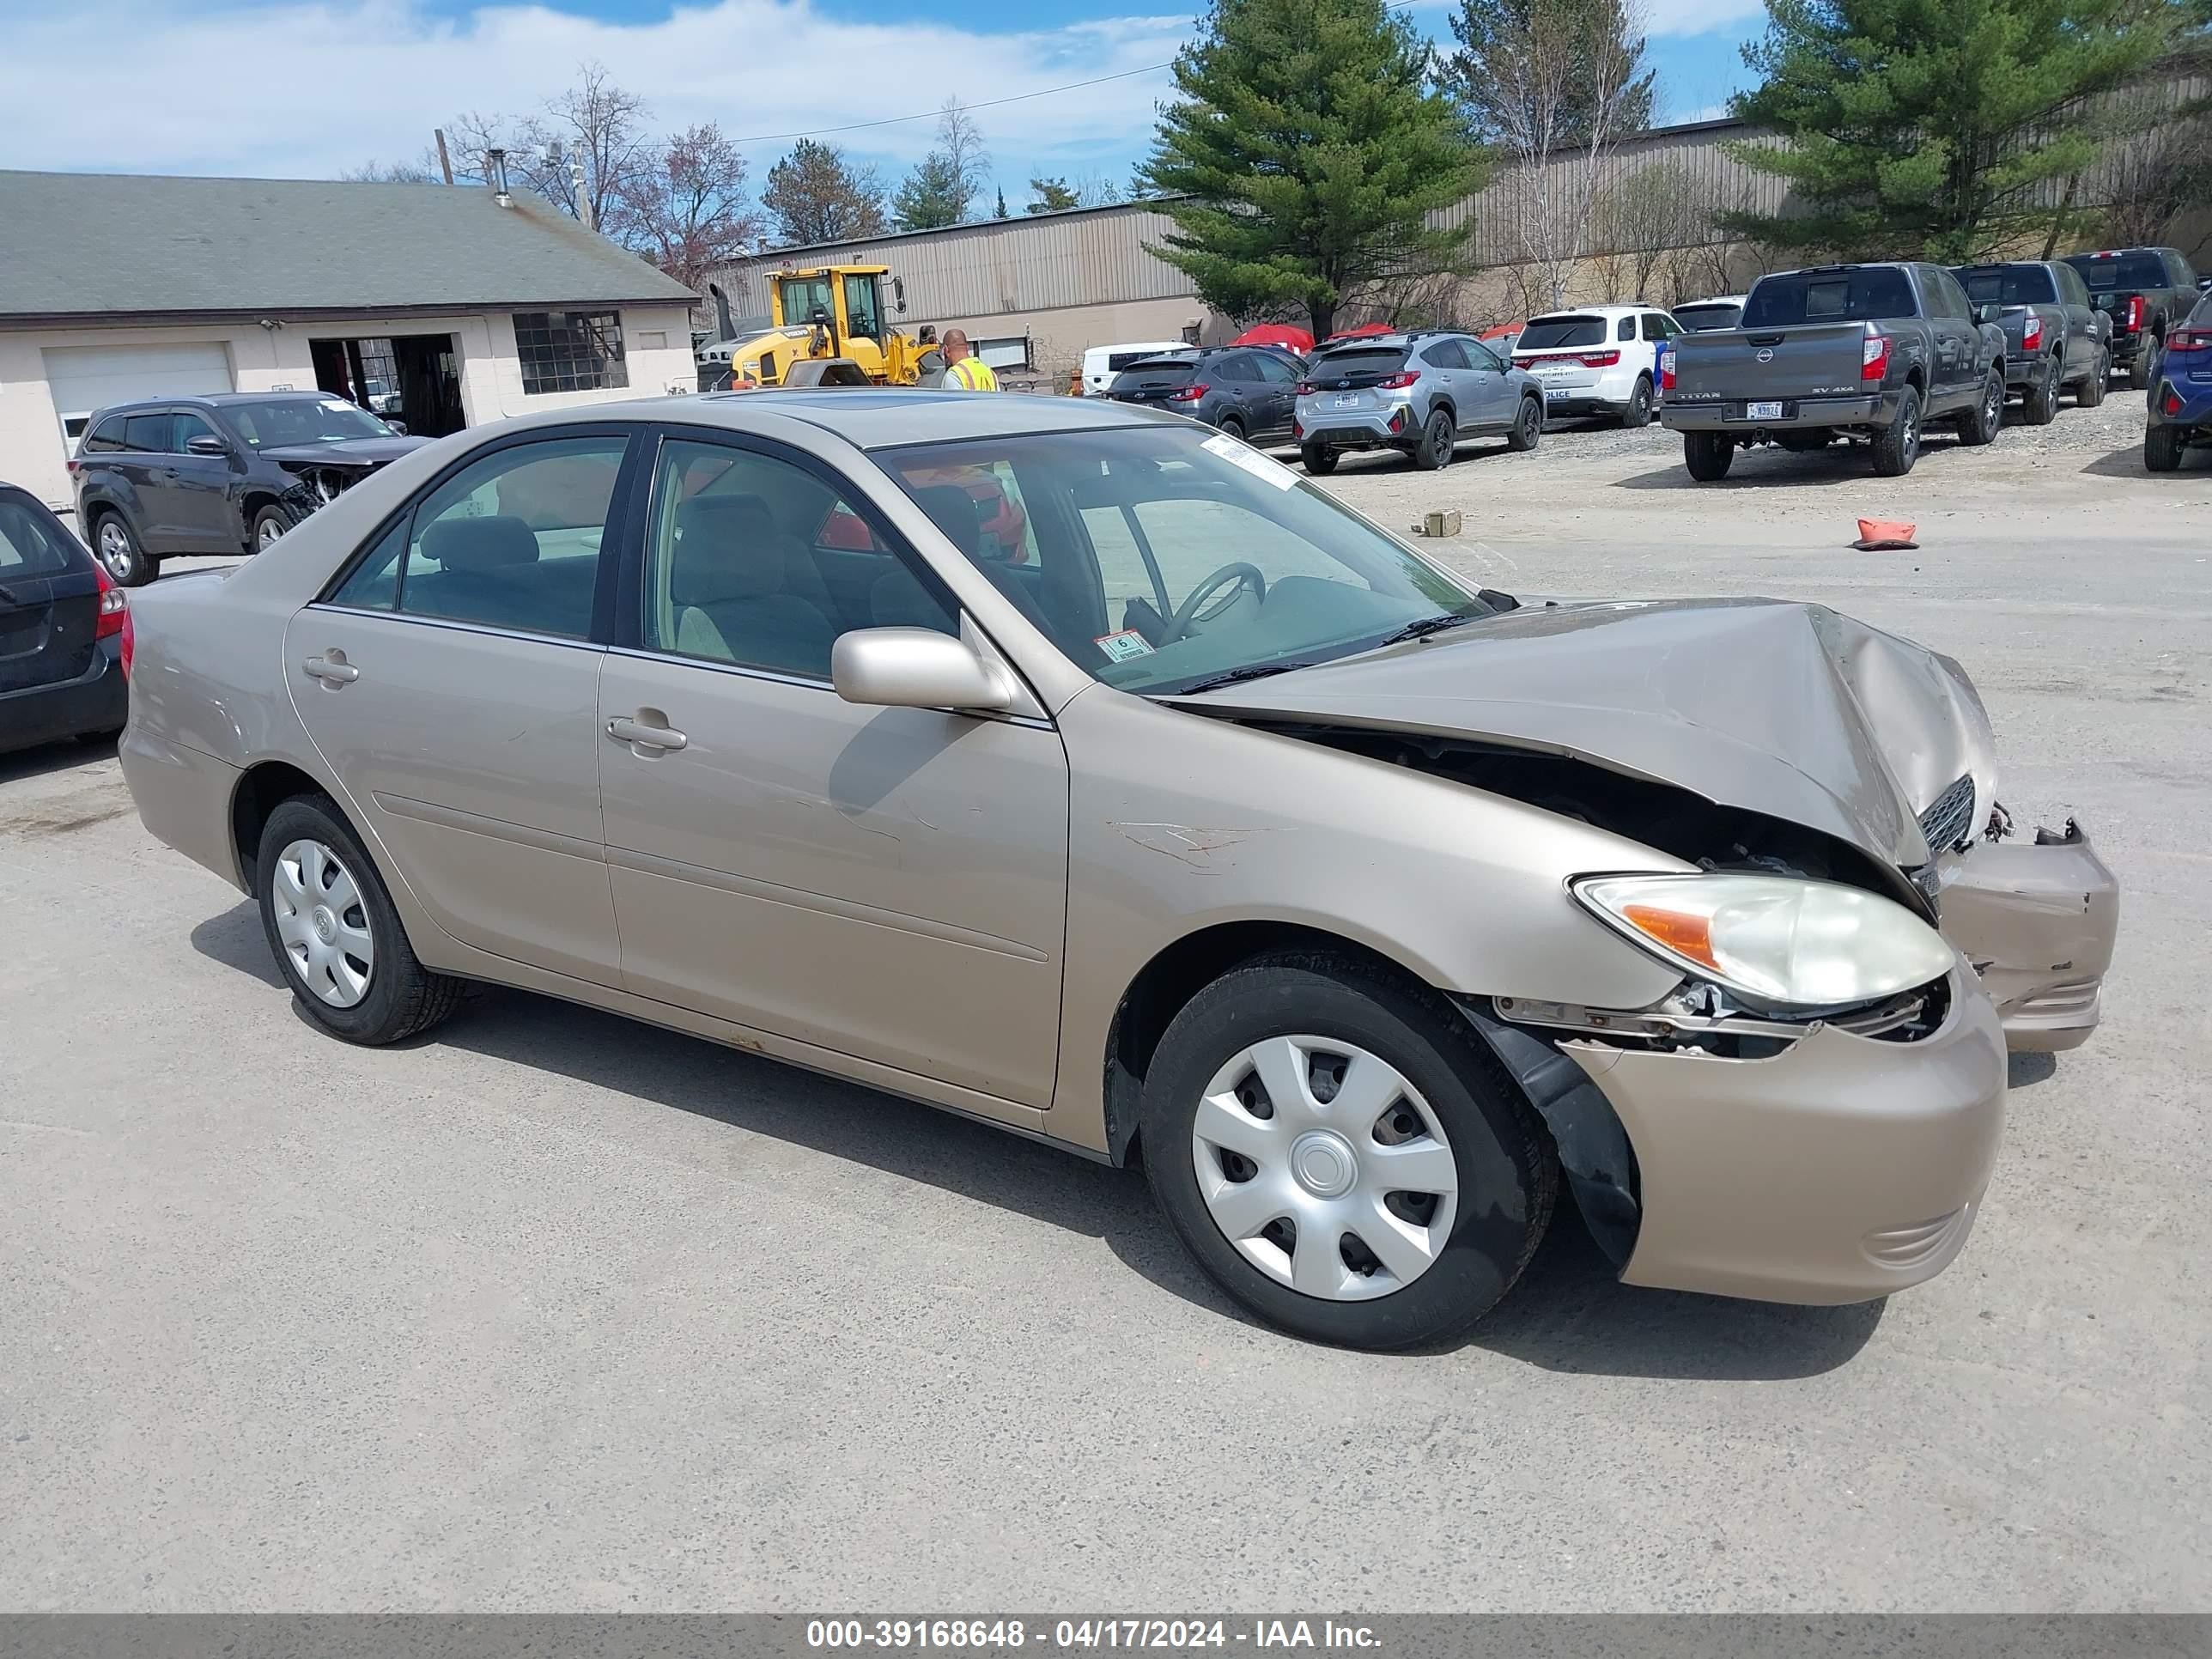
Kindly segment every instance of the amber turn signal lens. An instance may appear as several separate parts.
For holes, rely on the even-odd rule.
[[[1720,964],[1713,952],[1708,917],[1654,908],[1647,905],[1631,904],[1623,907],[1621,916],[1661,946],[1718,972]]]

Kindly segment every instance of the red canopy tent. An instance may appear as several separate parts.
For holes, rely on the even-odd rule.
[[[1397,330],[1389,325],[1377,322],[1371,322],[1334,332],[1328,337],[1331,342],[1387,335],[1395,333]]]
[[[1310,354],[1314,344],[1313,337],[1308,331],[1287,325],[1263,324],[1247,329],[1230,343],[1239,346],[1275,346],[1285,348],[1301,356]]]

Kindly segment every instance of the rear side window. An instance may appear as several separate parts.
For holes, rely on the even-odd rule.
[[[1288,360],[1271,353],[1261,353],[1254,355],[1252,361],[1261,380],[1281,384],[1288,384],[1297,380],[1298,369]]]
[[[10,491],[0,493],[0,581],[16,576],[41,576],[64,574],[77,566],[69,538],[50,514],[27,496]]]
[[[125,447],[132,452],[161,453],[175,453],[177,446],[174,441],[175,420],[172,415],[164,412],[129,416],[125,421]]]
[[[1516,350],[1534,350],[1586,347],[1603,343],[1607,337],[1607,323],[1601,317],[1571,315],[1534,319],[1527,326],[1516,343]]]
[[[600,546],[626,445],[620,436],[589,436],[514,445],[485,456],[441,483],[416,504],[404,536],[395,527],[333,596],[338,604],[567,638],[585,638],[590,633]]]
[[[2080,272],[2092,292],[2109,292],[2118,289],[2136,290],[2169,286],[2169,276],[2158,253],[2147,252],[2112,255],[2080,254],[2069,257],[2067,262]]]
[[[125,449],[125,420],[121,417],[111,417],[103,421],[84,437],[80,453],[116,453]]]
[[[1829,272],[1796,272],[1761,277],[1747,296],[1740,325],[1747,329],[1783,327],[1813,323],[1911,318],[1920,314],[1909,281],[1901,268],[1886,266]]]
[[[1432,343],[1424,354],[1427,362],[1440,368],[1453,369],[1467,368],[1470,366],[1462,345],[1455,340],[1446,340]]]
[[[1221,380],[1232,382],[1256,382],[1259,377],[1249,359],[1243,356],[1230,356],[1216,360],[1210,372]]]

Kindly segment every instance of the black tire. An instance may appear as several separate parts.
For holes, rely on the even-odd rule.
[[[1243,442],[1247,437],[1246,428],[1241,418],[1233,415],[1225,415],[1217,423],[1218,430]]]
[[[1654,392],[1650,377],[1639,376],[1628,404],[1620,416],[1620,425],[1626,429],[1640,428],[1649,424],[1652,416]]]
[[[2153,382],[2155,368],[2156,343],[2154,339],[2139,342],[2136,355],[2129,367],[2129,384],[2131,390],[2146,391]]]
[[[1325,447],[1308,444],[1302,447],[1300,452],[1301,465],[1306,472],[1314,476],[1328,476],[1336,469],[1339,459],[1337,452]]]
[[[1874,471],[1878,477],[1900,477],[1911,472],[1920,449],[1920,398],[1917,390],[1908,385],[1901,393],[1899,409],[1890,425],[1876,435],[1871,446]]]
[[[94,514],[88,536],[94,554],[118,585],[126,587],[142,586],[157,579],[161,560],[148,553],[125,517],[119,511],[106,509]]]
[[[2054,356],[2047,363],[2037,383],[2030,388],[2023,400],[2023,420],[2027,425],[2042,426],[2051,423],[2058,411],[2063,379],[2063,363]]]
[[[1438,409],[1432,411],[1424,428],[1422,439],[1413,457],[1415,465],[1426,470],[1441,470],[1450,464],[1454,454],[1455,426],[1452,415],[1445,410]]]
[[[271,812],[260,836],[255,871],[256,892],[268,941],[296,1004],[319,1029],[343,1040],[369,1047],[393,1043],[437,1025],[453,1012],[466,988],[466,981],[426,969],[416,959],[380,876],[336,805],[320,795],[298,795],[283,801]],[[320,842],[336,854],[356,887],[374,951],[365,994],[350,1007],[335,1006],[309,991],[279,932],[276,906],[279,856],[289,845],[303,840]]]
[[[273,503],[263,507],[254,516],[249,529],[246,551],[250,554],[258,552],[267,544],[272,544],[293,526],[294,517],[283,507]],[[264,538],[264,525],[273,529],[265,544]]]
[[[1736,447],[1730,435],[1723,432],[1692,431],[1684,433],[1685,465],[1693,479],[1706,483],[1723,480],[1729,471]]]
[[[2099,407],[2105,399],[2112,369],[2109,349],[2100,347],[2097,349],[2090,374],[2081,380],[2076,394],[2077,406],[2082,408]]]
[[[1979,398],[1974,406],[1958,417],[1957,428],[1961,444],[1967,447],[1983,447],[1993,441],[2003,424],[2005,404],[2005,382],[2002,369],[1993,367],[1985,381]]]
[[[2184,450],[2183,428],[2172,426],[2151,426],[2146,428],[2143,457],[2147,471],[2169,473],[2179,470]]]
[[[1559,1186],[1556,1158],[1541,1124],[1480,1039],[1437,994],[1353,956],[1285,951],[1252,959],[1202,989],[1169,1025],[1150,1066],[1140,1109],[1146,1170],[1156,1199],[1183,1243],[1224,1291],[1268,1322],[1302,1337],[1382,1352],[1443,1340],[1476,1322],[1506,1294],[1528,1263],[1547,1227]],[[1271,1036],[1295,1035],[1344,1041],[1385,1060],[1422,1097],[1452,1152],[1461,1194],[1450,1234],[1428,1268],[1400,1289],[1370,1299],[1339,1300],[1304,1294],[1256,1267],[1223,1234],[1200,1191],[1192,1140],[1202,1090],[1242,1049]]]
[[[1507,433],[1508,448],[1513,452],[1524,453],[1535,449],[1541,439],[1544,424],[1543,408],[1540,398],[1531,397],[1522,398],[1514,422]]]

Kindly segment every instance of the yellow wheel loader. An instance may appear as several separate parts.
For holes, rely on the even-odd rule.
[[[769,280],[772,326],[759,334],[727,343],[728,386],[782,386],[792,363],[814,359],[849,359],[874,383],[914,386],[933,368],[941,367],[933,327],[925,325],[911,337],[889,325],[884,299],[885,265],[836,264],[803,268],[785,267]],[[722,347],[709,349],[720,359]]]

